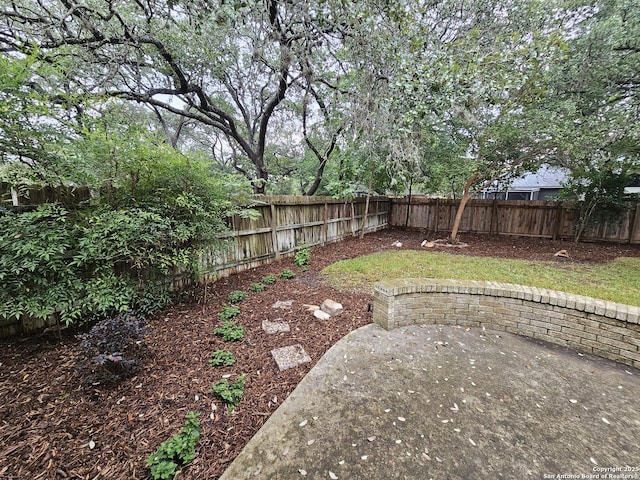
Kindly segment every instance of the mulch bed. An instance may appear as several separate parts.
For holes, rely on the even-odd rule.
[[[196,459],[180,476],[185,479],[217,478],[329,347],[350,331],[371,322],[371,295],[355,292],[341,292],[324,284],[320,270],[335,261],[396,248],[391,244],[398,239],[405,249],[419,249],[425,234],[413,231],[387,230],[313,250],[310,269],[302,273],[290,258],[218,281],[208,288],[206,304],[201,301],[175,306],[150,319],[141,352],[144,358],[142,369],[134,376],[114,386],[88,385],[76,366],[84,361],[76,337],[70,332],[60,341],[48,335],[0,340],[0,479],[142,479],[150,477],[144,460],[164,441],[181,430],[186,412],[199,411],[202,428]],[[640,257],[640,246],[609,244],[584,244],[529,238],[463,235],[461,239],[470,246],[460,249],[434,248],[454,254],[549,260],[553,261],[606,262],[620,256]],[[226,343],[212,332],[220,322],[217,315],[230,291],[244,290],[267,274],[279,274],[285,267],[297,273],[294,280],[281,279],[261,293],[253,293],[240,305],[241,313],[236,319],[246,330],[241,342]],[[231,414],[210,391],[210,385],[226,374],[236,375],[247,374],[244,398]],[[300,343],[312,359],[310,363],[280,373],[270,353],[271,349]],[[302,304],[318,304],[328,298],[341,302],[345,308],[344,314],[326,321],[316,320]],[[232,350],[237,358],[236,366],[215,368],[208,365],[211,353],[218,349]],[[268,335],[261,330],[262,319],[289,321],[291,332]],[[278,300],[295,300],[291,310],[273,310],[272,305]],[[571,258],[553,257],[554,252],[566,249]]]

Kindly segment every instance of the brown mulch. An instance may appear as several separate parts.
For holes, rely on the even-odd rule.
[[[202,428],[196,459],[179,478],[190,479],[217,478],[329,347],[347,333],[372,321],[367,305],[373,301],[370,295],[339,291],[324,284],[319,270],[335,261],[395,248],[390,244],[399,239],[403,249],[419,249],[425,234],[413,231],[388,230],[313,250],[311,267],[302,273],[290,258],[218,281],[209,288],[206,305],[202,301],[175,306],[150,319],[144,345],[144,365],[137,375],[111,387],[87,385],[77,367],[83,360],[77,339],[69,333],[61,342],[47,335],[30,338],[17,338],[0,341],[0,479],[141,479],[150,477],[144,461],[161,443],[180,431],[187,411],[199,411]],[[466,248],[434,248],[456,254],[549,260],[553,261],[606,262],[620,256],[640,257],[640,246],[609,244],[580,244],[531,238],[462,235]],[[288,267],[298,275],[292,280],[281,279],[261,293],[253,293],[240,305],[241,313],[236,319],[245,329],[244,340],[227,344],[212,333],[219,322],[217,315],[231,290],[248,290],[249,285],[270,273],[277,274]],[[245,393],[239,406],[230,414],[210,391],[210,385],[228,373],[232,378],[241,373],[247,374]],[[300,343],[312,359],[311,363],[280,373],[270,353],[271,349]],[[325,322],[316,320],[302,304],[320,304],[326,297],[342,302],[346,313]],[[232,367],[212,368],[208,364],[211,353],[218,349],[228,349],[235,353],[238,362]],[[281,318],[290,323],[292,332],[268,335],[261,330],[261,320]],[[278,300],[295,300],[291,310],[273,310],[272,305]],[[553,257],[554,252],[566,249],[571,258]]]

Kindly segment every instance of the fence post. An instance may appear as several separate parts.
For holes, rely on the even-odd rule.
[[[555,208],[556,215],[552,240],[558,240],[560,233],[561,226],[564,207],[562,202],[558,202],[556,209]]]
[[[357,232],[356,220],[355,215],[355,207],[354,200],[352,200],[351,203],[351,224],[352,236],[355,237]]]
[[[271,231],[272,243],[275,256],[277,260],[280,256],[279,248],[277,241],[277,232],[276,211],[276,207],[272,200],[270,207],[271,215],[271,224],[272,228]]]
[[[491,214],[490,221],[490,235],[494,235],[498,233],[497,230],[498,225],[497,214],[498,207],[497,206],[497,198],[494,197],[492,204]],[[494,221],[495,223],[495,228],[494,225]]]
[[[324,204],[323,213],[323,217],[322,238],[322,243],[324,246],[327,242],[328,238],[328,205],[326,201]]]
[[[636,207],[632,210],[631,211],[629,215],[629,230],[628,243],[631,244],[633,240],[635,232],[635,224],[637,216],[638,210],[640,207],[640,205],[636,205]]]
[[[439,230],[439,216],[440,198],[436,198],[435,212],[434,217],[434,230],[435,234],[437,234]]]

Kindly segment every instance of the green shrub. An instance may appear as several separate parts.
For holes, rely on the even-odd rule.
[[[162,443],[155,452],[146,459],[146,464],[150,467],[151,475],[154,480],[163,480],[174,479],[180,467],[183,467],[190,463],[195,457],[195,446],[200,436],[200,424],[197,418],[198,414],[190,411],[186,416],[186,423],[181,432],[170,439]]]
[[[222,309],[218,314],[218,316],[221,320],[226,321],[231,319],[239,315],[241,310],[237,307],[233,306],[226,306],[222,308]]]
[[[291,279],[295,278],[295,273],[289,269],[283,269],[281,273],[280,272],[280,277],[284,279]]]
[[[221,326],[214,328],[214,334],[222,337],[226,341],[238,341],[242,339],[244,335],[244,330],[242,326],[238,325],[236,321],[230,320],[226,320]]]
[[[221,366],[231,366],[236,362],[235,356],[232,352],[225,350],[216,350],[212,355],[209,361],[209,365],[214,367]]]
[[[303,267],[309,264],[311,260],[311,249],[308,247],[304,247],[297,251],[294,256],[294,262],[298,267]]]
[[[73,164],[65,163],[62,169],[70,178],[62,179],[55,168],[39,165],[42,181],[68,181],[101,189],[101,195],[70,211],[55,203],[42,205],[31,211],[14,212],[0,209],[0,320],[27,316],[42,319],[55,318],[68,325],[80,321],[112,317],[126,312],[147,317],[173,300],[167,287],[167,276],[178,270],[186,280],[197,278],[202,250],[223,249],[220,234],[226,232],[225,217],[231,213],[248,214],[235,206],[244,189],[228,177],[212,174],[208,162],[180,154],[146,133],[146,126],[113,122],[118,132],[107,132],[105,125],[94,125],[64,152],[83,160]],[[11,178],[12,186],[20,190],[20,181],[34,181]],[[66,160],[59,153],[50,158],[52,162]]]
[[[277,278],[274,274],[270,274],[268,275],[267,275],[261,279],[261,283],[265,285],[271,285],[277,282]]]
[[[265,290],[265,285],[262,283],[252,283],[249,288],[250,291],[255,292],[261,292]]]
[[[244,389],[245,375],[240,375],[233,383],[229,383],[227,379],[223,379],[212,385],[211,390],[214,394],[224,401],[228,407],[238,406],[243,395]]]
[[[236,291],[231,292],[227,298],[228,302],[231,303],[239,303],[247,299],[248,294],[244,291],[240,290],[236,290]]]

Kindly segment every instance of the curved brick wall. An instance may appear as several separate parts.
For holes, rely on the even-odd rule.
[[[400,279],[375,284],[373,321],[387,330],[413,324],[444,324],[473,326],[505,331],[550,342],[640,368],[640,308],[557,291],[517,285],[493,282],[435,279]]]

